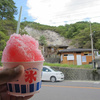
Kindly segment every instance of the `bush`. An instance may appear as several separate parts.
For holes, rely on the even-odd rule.
[[[50,63],[44,62],[44,65],[55,67],[61,67],[74,68],[81,68],[92,69],[93,68],[92,65],[70,65],[66,64],[54,63]]]
[[[2,51],[0,51],[0,66],[2,66],[1,60],[2,58]]]
[[[3,50],[6,45],[6,43],[9,38],[9,36],[7,36],[2,32],[0,30],[0,51],[4,51]]]

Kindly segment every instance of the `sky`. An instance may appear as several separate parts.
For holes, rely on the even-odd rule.
[[[16,6],[18,10],[18,13],[15,17],[16,20],[18,20],[20,9],[21,5],[22,7],[22,8],[21,22],[26,20],[24,20],[25,16],[27,18],[26,21],[29,21],[33,22],[33,21],[41,24],[53,26],[58,26],[62,25],[75,23],[81,21],[87,21],[96,22],[100,23],[100,0],[14,0],[15,4],[15,6]]]

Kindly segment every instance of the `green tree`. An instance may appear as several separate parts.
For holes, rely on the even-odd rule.
[[[47,44],[46,41],[46,39],[44,35],[42,35],[41,37],[40,35],[39,44],[40,44],[44,46]]]
[[[0,51],[4,51],[3,50],[6,45],[6,43],[9,38],[9,36],[7,36],[2,32],[0,30]]]
[[[15,5],[14,1],[12,0],[0,0],[0,19],[12,19],[10,20],[14,19],[14,14],[17,14],[17,9],[16,11],[17,7]]]
[[[100,50],[100,40],[99,38],[95,44],[95,48],[99,50]]]
[[[91,47],[90,36],[89,28],[85,28],[84,30],[81,30],[79,34],[74,37],[76,38],[73,38],[72,45],[73,45],[77,43],[76,48],[90,48]]]
[[[43,46],[42,51],[41,49],[43,56],[44,54],[44,46],[46,46],[47,45],[45,36],[42,35],[41,37],[40,35],[39,44]]]
[[[27,17],[24,17],[24,21],[28,20],[27,19]]]
[[[2,65],[1,61],[2,57],[2,51],[0,51],[0,67]]]
[[[16,20],[11,21],[13,20],[0,20],[0,31],[1,31],[7,35],[10,35],[16,32],[17,22]]]
[[[9,36],[7,36],[2,32],[0,30],[0,67],[2,65],[1,62],[2,55],[2,51],[3,51],[6,45],[6,43],[9,38]]]

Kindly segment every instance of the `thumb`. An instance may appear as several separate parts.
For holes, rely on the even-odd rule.
[[[24,72],[24,67],[21,65],[18,66],[14,68],[4,69],[0,71],[0,84],[3,84],[8,82],[13,81],[19,78]]]

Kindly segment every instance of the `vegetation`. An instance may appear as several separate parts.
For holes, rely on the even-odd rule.
[[[16,28],[17,24],[17,22],[18,21],[14,20],[14,15],[17,14],[17,6],[16,8],[15,4],[13,0],[1,0],[0,3],[0,61],[1,61],[2,53],[3,50],[6,45],[7,40],[8,40],[10,35],[13,33],[15,33]],[[1,62],[0,63],[1,66]]]
[[[14,20],[14,14],[17,14],[17,6],[16,8],[15,4],[13,0],[0,0],[0,18],[1,20],[6,19]]]
[[[4,34],[4,33],[0,31],[0,51],[4,51],[3,50],[9,37]]]
[[[1,31],[6,35],[8,36],[16,32],[17,22],[16,20],[11,21],[13,20],[0,20],[0,31]]]
[[[2,65],[1,61],[2,57],[2,51],[0,51],[0,67]]]
[[[81,21],[83,22],[79,22],[72,24],[68,24],[70,25],[66,24],[65,26],[57,26],[59,27],[52,26],[44,25],[34,22],[30,22],[24,21],[26,22],[21,23],[21,27],[24,28],[26,26],[34,28],[38,30],[49,30],[54,31],[58,33],[62,36],[63,36],[67,39],[72,39],[72,41],[71,45],[75,45],[77,49],[78,48],[91,48],[91,44],[90,33],[90,24],[89,22]],[[94,48],[100,50],[100,38],[99,40],[100,34],[100,23],[93,23],[91,24],[92,28],[93,38],[94,42],[93,40],[94,44]]]
[[[45,36],[43,34],[41,37],[40,35],[39,44],[40,44],[44,46],[47,45]]]
[[[93,68],[92,65],[72,65],[64,64],[54,63],[50,63],[44,62],[44,66],[45,65],[53,67],[60,67],[73,68],[81,68],[92,69]]]

